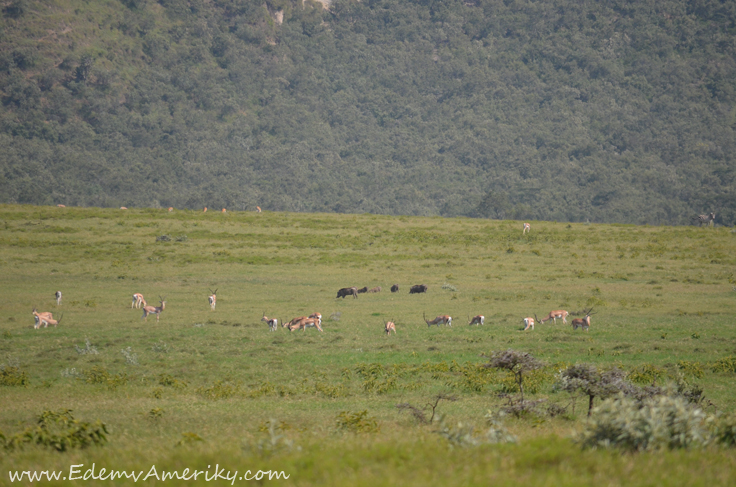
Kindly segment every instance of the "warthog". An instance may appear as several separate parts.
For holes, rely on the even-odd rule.
[[[419,293],[423,293],[427,291],[428,287],[423,284],[419,284],[421,285],[415,285],[410,288],[410,294]]]
[[[382,287],[378,286],[373,288],[367,291],[370,293],[376,293],[381,292],[381,288]]]
[[[357,298],[358,291],[356,287],[349,287],[347,288],[343,288],[338,291],[336,297],[338,298],[342,297],[343,298],[348,295],[352,295],[355,298]]]
[[[393,284],[391,288],[391,292],[394,293],[399,291],[399,285],[397,284]]]
[[[366,287],[361,288],[356,291],[359,293],[367,293],[368,291],[367,285]]]

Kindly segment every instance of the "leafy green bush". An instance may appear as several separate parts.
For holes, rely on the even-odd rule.
[[[718,360],[711,365],[711,369],[715,372],[729,372],[733,373],[736,372],[736,357],[733,356],[729,356]]]
[[[0,369],[0,385],[5,386],[25,386],[29,385],[30,381],[26,373],[16,366],[2,366]]]
[[[585,448],[614,447],[629,451],[645,451],[649,450],[686,448],[708,444],[711,438],[708,428],[708,417],[700,408],[692,406],[684,398],[661,395],[646,399],[641,403],[635,399],[619,395],[618,397],[609,399],[593,410],[593,414],[577,438],[578,442]]]
[[[375,419],[368,417],[367,409],[362,411],[353,413],[347,411],[343,411],[338,414],[336,421],[336,425],[339,430],[355,433],[375,433],[379,431],[380,427]]]
[[[241,392],[240,385],[232,383],[226,380],[217,380],[211,387],[201,387],[196,390],[197,393],[206,398],[213,400],[230,398]]]
[[[94,366],[88,371],[82,372],[82,377],[85,382],[91,384],[106,384],[110,390],[114,390],[121,386],[126,385],[130,378],[124,373],[114,375],[105,369],[99,366]]]
[[[105,424],[99,420],[94,423],[81,422],[73,417],[70,409],[56,411],[45,411],[38,417],[37,426],[28,428],[24,431],[7,438],[0,437],[6,450],[15,450],[27,445],[35,445],[47,447],[62,452],[72,449],[81,449],[96,445],[104,445],[107,441],[108,430]]]

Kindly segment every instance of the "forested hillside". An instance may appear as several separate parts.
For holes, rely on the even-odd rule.
[[[713,0],[673,1],[335,0],[326,8],[309,0],[6,0],[2,5],[0,36],[0,202],[111,206],[217,207],[298,211],[355,212],[583,221],[686,224],[697,213],[716,211],[717,223],[733,225],[736,215],[736,2]]]

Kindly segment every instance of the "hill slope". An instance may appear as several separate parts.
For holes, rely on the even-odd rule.
[[[321,4],[296,1],[196,0],[15,0],[4,5],[0,39],[0,147],[0,202],[51,204],[253,208],[257,205],[273,210],[347,212],[648,223],[687,223],[695,213],[716,211],[719,223],[731,224],[736,218],[736,161],[734,157],[736,114],[736,5],[715,1],[609,2],[441,1],[334,1],[326,11]]]

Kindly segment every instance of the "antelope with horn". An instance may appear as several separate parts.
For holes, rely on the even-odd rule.
[[[300,323],[304,320],[308,319],[308,317],[304,316],[300,316],[302,317],[297,317],[286,323],[282,323],[282,327],[287,328],[291,331],[295,329],[299,328]]]
[[[269,318],[265,315],[265,311],[264,310],[263,315],[261,321],[262,321],[266,322],[269,326],[270,331],[274,332],[277,330],[278,322],[280,320],[273,318]]]
[[[585,331],[589,331],[590,323],[590,319],[593,313],[592,312],[592,308],[586,312],[585,318],[577,318],[573,319],[571,323],[572,325],[573,331],[580,327]]]
[[[426,314],[424,314],[424,320],[427,324],[429,328],[432,325],[436,325],[438,328],[440,324],[445,324],[443,325],[452,327],[452,320],[451,316],[447,315],[438,315],[435,319],[430,321],[426,320]]]
[[[214,292],[210,289],[211,294],[208,298],[210,307],[212,311],[214,311],[216,306],[216,296],[217,288]]]
[[[484,325],[484,316],[482,315],[478,315],[474,317],[473,317],[471,321],[469,318],[469,322],[468,325],[474,325],[472,324],[479,325]]]
[[[549,313],[546,317],[538,321],[539,323],[543,323],[552,319],[556,325],[556,319],[562,319],[563,323],[567,325],[566,318],[569,314],[566,310],[554,310]]]
[[[164,297],[159,296],[160,300],[160,306],[155,307],[148,305],[143,306],[143,313],[142,320],[144,317],[147,322],[147,316],[150,314],[156,314],[157,324],[159,321],[161,312],[165,309],[166,302]]]
[[[44,323],[44,327],[46,327],[50,324],[54,326],[55,327],[60,323],[63,318],[63,313],[60,318],[57,320],[55,320],[51,318],[46,318],[42,319],[43,323]]]
[[[389,321],[384,323],[384,330],[388,337],[389,334],[390,336],[391,331],[393,331],[395,335],[396,333],[395,323],[393,321]]]
[[[62,299],[62,295],[61,291],[56,291],[55,293],[56,303],[57,301],[57,306],[62,304],[61,303]]]
[[[148,304],[145,300],[143,295],[139,293],[134,293],[132,296],[132,301],[131,308],[133,308],[140,309],[142,306],[146,306]]]
[[[300,328],[304,331],[309,327],[316,327],[320,332],[324,332],[323,331],[321,327],[321,318],[308,318],[306,319],[301,321],[299,325]]]
[[[527,331],[530,327],[533,331],[534,329],[535,322],[539,322],[539,319],[538,319],[536,314],[534,314],[534,318],[529,317],[523,318],[523,321],[525,325],[524,331]]]
[[[44,312],[38,313],[36,308],[34,307],[32,311],[35,321],[34,325],[34,329],[38,329],[44,322],[48,325],[48,320],[52,320],[53,316],[51,312]]]

